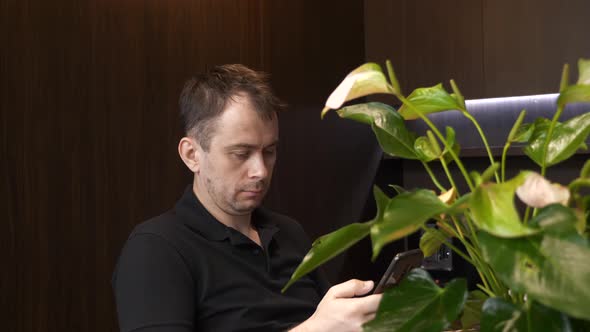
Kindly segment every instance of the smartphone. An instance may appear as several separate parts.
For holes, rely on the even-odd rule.
[[[385,289],[397,285],[404,277],[404,276],[414,268],[421,266],[423,261],[423,252],[419,249],[415,249],[396,254],[392,260],[387,270],[375,288],[373,294],[378,294],[383,293]]]

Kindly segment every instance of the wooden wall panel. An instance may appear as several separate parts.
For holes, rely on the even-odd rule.
[[[220,63],[241,62],[256,68],[262,68],[261,1],[213,1],[78,2],[62,0],[54,2],[15,1],[2,3],[0,29],[2,47],[0,91],[2,151],[2,218],[5,231],[0,241],[5,265],[1,283],[3,329],[9,331],[116,331],[116,327],[110,277],[122,245],[134,225],[169,208],[181,193],[190,176],[176,155],[176,145],[181,133],[177,118],[177,98],[185,79],[192,73]]]
[[[485,72],[485,96],[492,97],[512,95],[526,95],[558,92],[562,67],[564,63],[569,63],[572,69],[572,80],[577,78],[577,59],[583,57],[590,58],[590,45],[588,41],[590,2],[585,0],[554,1],[550,0],[521,0],[517,1],[503,0],[484,0],[483,13],[484,41],[483,48]]]
[[[0,197],[4,233],[0,237],[0,255],[8,272],[0,275],[0,310],[4,323],[3,331],[117,331],[110,279],[118,255],[129,232],[138,223],[169,208],[192,178],[176,155],[176,144],[182,133],[177,118],[177,98],[187,76],[217,64],[239,62],[271,73],[276,90],[293,108],[281,119],[281,159],[268,205],[300,219],[313,238],[355,219],[367,195],[378,155],[370,130],[357,124],[334,119],[321,122],[318,117],[324,101],[346,72],[363,62],[363,1],[350,1],[344,5],[334,0],[318,3],[311,1],[228,0],[134,1],[5,1],[0,2],[0,138]]]
[[[387,58],[391,58],[406,94],[418,86],[428,86],[454,78],[468,99],[549,93],[557,92],[563,63],[574,65],[580,57],[590,58],[590,44],[586,35],[590,28],[590,22],[586,17],[590,10],[590,2],[583,0],[553,1],[517,0],[457,0],[444,2],[428,0],[414,1],[399,0],[395,1],[373,0],[365,2],[366,42],[367,60],[383,62]]]
[[[366,47],[366,60],[376,61],[383,65],[386,59],[391,60],[403,90],[407,94],[417,87],[430,86],[443,82],[450,90],[449,80],[454,78],[465,96],[473,98],[484,96],[483,84],[482,23],[482,2],[470,0],[455,0],[443,2],[432,0],[423,0],[419,1],[407,0],[388,1],[384,0],[365,1]]]

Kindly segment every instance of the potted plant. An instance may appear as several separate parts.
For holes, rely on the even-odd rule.
[[[333,108],[340,117],[370,125],[385,154],[420,161],[439,192],[425,189],[407,190],[398,189],[398,194],[390,199],[377,186],[373,190],[378,212],[372,220],[348,225],[317,239],[285,287],[369,235],[371,239],[374,260],[385,245],[422,229],[420,248],[427,257],[444,244],[475,267],[481,280],[476,291],[468,292],[465,280],[460,278],[450,281],[443,289],[433,281],[425,270],[415,269],[396,287],[386,290],[375,319],[364,326],[365,331],[439,331],[450,328],[468,329],[475,327],[483,331],[590,331],[590,251],[588,219],[590,208],[590,196],[583,193],[590,185],[590,159],[586,162],[578,177],[569,184],[550,183],[544,176],[547,168],[566,160],[582,147],[590,131],[590,111],[563,122],[558,121],[566,105],[571,103],[590,102],[590,60],[579,59],[579,78],[575,84],[570,84],[568,65],[564,65],[555,114],[552,119],[538,118],[532,123],[523,123],[526,110],[522,111],[509,134],[500,162],[494,159],[484,133],[476,120],[467,110],[464,98],[454,81],[450,81],[452,93],[447,92],[441,84],[431,87],[419,88],[404,96],[390,61],[386,62],[387,76],[377,63],[366,63],[348,74],[327,100],[322,117]],[[429,113],[457,110],[474,123],[486,148],[490,161],[489,167],[482,173],[467,170],[463,164],[453,128],[438,129],[428,118]],[[515,142],[524,143],[524,153],[540,167],[535,170],[523,170],[510,180],[505,177],[506,151]],[[373,94],[391,94],[402,102],[398,110],[379,101],[343,106],[348,101]],[[430,169],[430,162],[441,163],[451,187],[443,187]],[[409,130],[404,123],[417,120],[425,121],[429,128],[425,135],[419,136]],[[526,212],[520,213],[515,206],[515,195],[527,205]],[[448,167],[459,167],[462,177],[454,179]],[[457,186],[458,181],[464,181],[470,191],[460,193]],[[436,220],[436,228],[425,226],[428,220]],[[457,239],[463,246],[454,246],[448,238]]]

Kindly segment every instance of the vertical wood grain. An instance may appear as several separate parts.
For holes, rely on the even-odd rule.
[[[443,2],[431,0],[415,1],[398,0],[394,1],[376,0],[365,2],[366,46],[366,57],[368,61],[376,61],[384,65],[385,59],[391,59],[405,94],[409,94],[415,88],[434,85],[442,82],[450,90],[449,79],[454,79],[462,90],[463,94],[469,98],[483,98],[484,90],[482,35],[482,0],[455,0]]]
[[[2,232],[2,250],[8,264],[2,274],[2,314],[6,331],[117,331],[110,277],[123,242],[134,225],[169,208],[191,178],[176,156],[176,143],[181,134],[177,116],[177,98],[184,81],[191,74],[216,64],[238,62],[257,68],[262,67],[260,1],[210,1],[81,2],[61,0],[54,2],[30,1],[2,2],[0,40],[2,44],[1,72],[2,208],[6,232]]]
[[[0,1],[0,76],[1,197],[4,228],[0,242],[5,271],[0,278],[0,310],[7,331],[118,331],[110,282],[111,274],[124,241],[135,225],[170,208],[192,177],[176,155],[176,144],[182,134],[177,115],[177,98],[186,78],[216,64],[239,63],[270,72],[274,88],[293,108],[282,120],[281,151],[284,156],[268,205],[299,218],[314,237],[352,219],[350,209],[334,213],[342,203],[336,192],[348,199],[350,194],[363,196],[357,205],[362,203],[369,184],[350,177],[371,167],[362,157],[375,151],[363,149],[363,144],[376,145],[365,128],[344,126],[344,131],[320,123],[318,115],[324,100],[346,71],[363,61],[363,0],[341,3],[333,0],[319,3],[310,0],[282,2],[266,0],[96,1]],[[341,153],[357,133],[362,134],[353,147],[359,151],[358,158],[340,171],[336,167],[351,157]]]
[[[483,23],[484,41],[483,48],[485,72],[485,96],[490,97],[552,93],[558,92],[562,66],[568,62],[572,69],[572,80],[577,79],[576,61],[581,57],[590,58],[590,45],[588,41],[590,2],[583,0],[554,1],[546,0],[535,1],[531,0],[510,1],[506,0],[483,0]]]

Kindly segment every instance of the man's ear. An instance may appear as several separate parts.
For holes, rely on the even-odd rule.
[[[200,155],[200,148],[197,141],[193,138],[187,137],[183,137],[179,142],[178,148],[178,152],[180,157],[188,168],[194,173],[198,172],[200,167],[200,163],[199,159]]]

